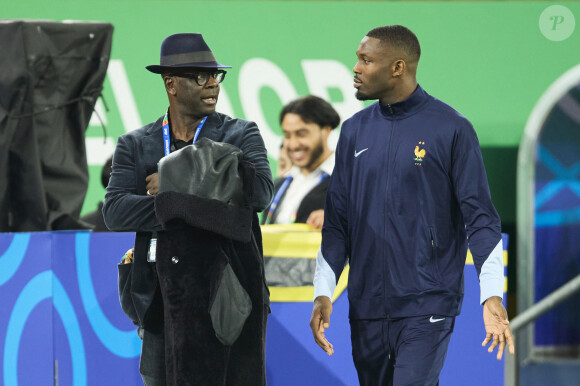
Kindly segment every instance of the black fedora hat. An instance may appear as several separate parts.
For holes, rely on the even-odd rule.
[[[181,68],[231,68],[231,66],[224,65],[217,62],[215,57],[200,33],[180,33],[171,35],[164,39],[161,48],[160,65],[150,65],[145,67],[150,71],[154,73],[159,74],[169,70]]]

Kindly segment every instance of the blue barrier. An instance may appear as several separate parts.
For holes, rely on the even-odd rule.
[[[15,234],[0,234],[0,293],[2,300],[0,311],[0,383],[7,386],[28,385],[51,385],[56,372],[59,385],[143,385],[138,370],[140,341],[132,324],[121,311],[117,295],[117,264],[125,251],[132,246],[134,234],[128,233],[49,232]],[[334,343],[335,354],[330,358],[314,343],[308,324],[311,311],[311,302],[272,303],[272,313],[268,322],[267,351],[267,376],[269,385],[354,385],[358,384],[351,356],[347,295],[343,293],[335,302],[331,325],[326,336]],[[440,385],[498,385],[503,383],[503,364],[481,347],[484,334],[477,277],[473,266],[465,265],[465,297],[461,314],[457,319]]]

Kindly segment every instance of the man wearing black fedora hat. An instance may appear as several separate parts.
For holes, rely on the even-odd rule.
[[[169,107],[159,119],[119,138],[113,159],[112,171],[103,209],[106,225],[113,231],[136,231],[133,262],[119,268],[120,299],[124,311],[139,328],[139,333],[143,340],[140,371],[146,385],[265,385],[265,331],[268,308],[268,293],[264,283],[260,227],[256,215],[270,204],[273,192],[273,181],[263,140],[255,123],[238,119],[216,112],[220,86],[226,75],[224,68],[232,68],[218,62],[201,34],[182,33],[169,36],[162,42],[160,64],[147,66],[148,71],[161,75],[169,101]],[[158,170],[163,171],[170,153],[180,150],[197,149],[203,143],[224,143],[234,146],[240,157],[238,171],[244,186],[241,204],[222,203],[215,200],[188,195],[169,196],[160,186]],[[223,338],[216,326],[212,303],[216,297],[212,270],[222,251],[228,254],[227,260],[251,301],[251,310],[239,335],[233,343]],[[193,165],[176,171],[185,178],[196,170]],[[129,278],[122,282],[121,276]]]

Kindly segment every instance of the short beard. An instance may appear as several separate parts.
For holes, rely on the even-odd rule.
[[[368,100],[375,99],[377,98],[373,98],[366,94],[362,93],[361,92],[357,90],[355,94],[356,99],[363,101]]]
[[[318,145],[314,148],[313,149],[311,154],[310,161],[306,166],[306,169],[309,170],[318,162],[319,162],[320,158],[324,152],[324,146],[323,148],[322,137],[321,140]]]

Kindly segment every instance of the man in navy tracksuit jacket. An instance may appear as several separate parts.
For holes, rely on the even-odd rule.
[[[513,354],[513,342],[502,300],[504,282],[500,220],[491,200],[477,136],[470,122],[451,107],[426,93],[416,82],[416,71],[420,53],[419,41],[411,31],[401,25],[373,28],[362,41],[357,52],[358,61],[353,70],[357,99],[380,99],[343,123],[336,153],[336,163],[327,194],[321,249],[317,261],[314,308],[310,324],[316,341],[330,356],[334,347],[324,338],[324,331],[329,325],[332,306],[330,299],[347,259],[350,265],[349,286],[350,319],[354,361],[361,385],[437,385],[456,316],[460,311],[463,294],[463,274],[468,242],[480,281],[486,337],[483,346],[491,341],[490,352],[499,344],[497,356],[500,360],[507,341]]]

